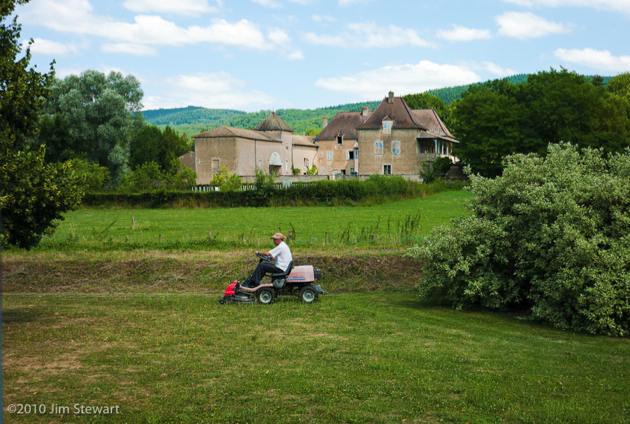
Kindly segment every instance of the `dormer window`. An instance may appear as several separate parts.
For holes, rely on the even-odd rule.
[[[394,121],[388,120],[383,120],[382,124],[383,132],[384,135],[390,135],[391,133],[393,122]]]
[[[343,140],[343,136],[341,135],[337,135],[336,140],[337,144],[340,145],[342,144]]]

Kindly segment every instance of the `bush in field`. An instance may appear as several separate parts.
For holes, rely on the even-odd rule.
[[[445,303],[458,308],[476,306],[499,310],[527,308],[531,313],[531,317],[561,327],[601,334],[621,336],[630,335],[630,150],[606,156],[599,150],[587,149],[580,151],[570,144],[550,145],[545,159],[534,154],[509,156],[502,176],[493,180],[471,175],[471,189],[476,195],[467,206],[472,214],[454,221],[451,228],[439,228],[433,231],[423,246],[410,249],[407,255],[424,260],[424,275],[419,284],[421,296],[438,298]]]
[[[226,166],[222,166],[219,174],[215,174],[210,184],[213,185],[218,186],[221,191],[233,191],[240,190],[243,184],[241,177],[235,173],[231,174]]]
[[[433,168],[435,171],[438,177],[445,177],[450,169],[452,164],[451,159],[447,157],[439,157],[434,161],[433,166]]]
[[[88,162],[82,159],[76,158],[70,160],[72,167],[79,175],[83,175],[85,179],[85,190],[88,192],[102,191],[106,184],[110,179],[109,169],[107,167],[101,166],[95,163]]]

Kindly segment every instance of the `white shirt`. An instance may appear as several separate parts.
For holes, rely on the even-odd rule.
[[[269,252],[276,260],[276,266],[284,271],[286,271],[288,267],[290,262],[293,260],[291,252],[288,246],[283,241]]]

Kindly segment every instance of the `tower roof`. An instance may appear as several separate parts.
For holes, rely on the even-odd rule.
[[[258,126],[253,129],[256,131],[285,131],[293,133],[293,131],[280,116],[275,113],[276,112],[271,112]]]

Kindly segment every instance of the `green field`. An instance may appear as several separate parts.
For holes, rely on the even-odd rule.
[[[55,235],[44,240],[44,247],[28,251],[13,250],[2,252],[3,405],[6,422],[103,422],[146,423],[179,422],[274,423],[387,423],[391,422],[516,423],[630,423],[630,339],[592,336],[541,326],[520,315],[443,308],[419,301],[415,288],[423,265],[402,255],[409,244],[420,243],[430,229],[466,212],[461,206],[472,194],[460,191],[371,207],[292,207],[282,208],[81,210],[69,213]],[[251,251],[269,245],[269,235],[279,230],[297,232],[290,245],[298,264],[311,264],[323,270],[322,286],[329,293],[310,306],[284,296],[272,305],[220,305],[218,301],[228,283],[249,273],[257,261]],[[418,215],[420,225],[411,230],[403,223]],[[86,413],[86,407],[101,408],[101,414]],[[12,407],[29,414],[10,413]],[[130,230],[132,215],[137,228]]]
[[[102,249],[165,248],[169,247],[195,249],[217,248],[228,249],[245,246],[259,246],[267,242],[268,236],[280,230],[286,234],[292,229],[296,237],[290,244],[296,247],[324,246],[328,233],[328,245],[332,247],[401,245],[408,246],[419,242],[436,225],[449,223],[450,219],[466,213],[461,204],[473,194],[466,191],[449,191],[432,196],[368,207],[308,207],[250,208],[166,209],[86,209],[69,212],[53,236],[43,238],[42,249]],[[410,229],[409,221],[416,219],[418,224],[415,228]],[[135,223],[135,230],[132,230],[132,217]],[[208,241],[208,233],[213,235]]]
[[[49,413],[52,406],[119,406],[120,415],[80,415],[81,422],[181,422],[276,423],[295,422],[350,423],[383,422],[530,423],[630,423],[629,342],[625,339],[588,336],[543,327],[519,320],[515,316],[470,311],[462,312],[419,304],[412,293],[396,292],[329,294],[313,305],[305,305],[290,297],[271,305],[219,305],[216,298],[200,294],[138,295],[18,294],[3,296],[4,404],[45,405]],[[73,413],[20,416],[5,414],[13,422],[56,422],[77,421]]]

